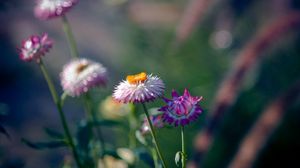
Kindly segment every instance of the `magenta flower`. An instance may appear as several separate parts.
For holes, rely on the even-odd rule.
[[[113,98],[118,101],[124,103],[140,103],[152,101],[158,97],[162,96],[165,87],[163,82],[159,77],[151,75],[152,74],[148,75],[144,72],[141,73],[127,76],[126,80],[122,81],[115,89],[113,94]]]
[[[43,34],[42,36],[34,35],[33,35],[26,40],[25,39],[22,43],[22,47],[19,50],[20,54],[19,52],[20,59],[21,59],[28,62],[34,60],[39,61],[42,55],[43,57],[47,51],[48,52],[51,47],[52,49],[53,41],[49,39],[47,34]]]
[[[63,15],[79,1],[77,0],[37,0],[37,3],[34,10],[35,16],[40,19],[45,20],[52,19],[50,18],[58,17]]]
[[[152,123],[155,128],[160,128],[164,127],[164,123],[162,119],[162,114],[155,114],[157,115],[152,115],[151,114],[150,119]],[[150,132],[150,127],[148,123],[147,118],[145,117],[142,125],[140,129],[140,131],[142,134],[143,135],[144,135]]]
[[[70,62],[64,66],[63,70],[60,75],[61,80],[61,84],[63,88],[63,89],[68,95],[73,97],[78,96],[89,91],[92,87],[102,86],[106,85],[107,81],[107,75],[106,68],[104,67],[99,63],[86,59],[75,59]]]
[[[177,92],[173,90],[172,93],[172,98],[171,100],[164,98],[164,100],[167,104],[167,105],[160,108],[159,111],[163,111],[164,112],[162,116],[163,120],[164,121],[170,124],[175,124],[173,125],[178,126],[179,125],[184,126],[188,124],[192,121],[195,121],[203,111],[198,103],[199,102],[201,101],[202,97],[192,97],[186,88],[183,95],[179,96]]]

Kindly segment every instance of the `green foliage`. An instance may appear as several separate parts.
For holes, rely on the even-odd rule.
[[[48,149],[52,149],[57,148],[64,147],[68,146],[68,143],[64,140],[56,140],[45,142],[33,142],[23,138],[20,140],[26,145],[31,148],[39,150]]]

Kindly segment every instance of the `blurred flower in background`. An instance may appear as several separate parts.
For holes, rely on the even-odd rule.
[[[105,86],[107,82],[107,71],[105,67],[104,68],[102,64],[86,59],[75,59],[70,62],[64,66],[63,70],[60,75],[61,79],[61,84],[63,88],[64,91],[69,95],[74,97],[75,96],[79,96],[84,93],[88,92],[91,88],[99,86]]]
[[[45,20],[60,16],[64,15],[64,14],[78,2],[78,0],[37,0],[37,2],[36,6],[34,10],[35,16],[40,19]]]
[[[162,117],[162,113],[157,111],[157,108],[153,109],[154,108],[150,109],[149,110],[152,115],[151,114],[150,119],[154,127],[160,129],[158,128],[162,128],[164,127],[164,123]],[[146,134],[150,133],[150,127],[148,122],[146,118],[147,117],[144,117],[142,125],[140,128],[140,131],[142,135],[146,135]],[[155,110],[157,114],[153,114],[153,111]]]
[[[106,155],[105,157],[104,155],[104,160],[102,161],[103,160],[99,160],[98,164],[98,168],[103,168],[104,166],[104,164],[106,168],[128,168],[128,164],[123,160],[114,158],[114,157]],[[105,161],[105,164],[104,163]]]
[[[130,105],[128,104],[124,104],[117,101],[113,98],[111,97],[113,96],[107,96],[101,103],[100,101],[99,108],[99,115],[107,119],[113,119],[117,120],[122,118],[125,116],[127,116],[130,110]]]

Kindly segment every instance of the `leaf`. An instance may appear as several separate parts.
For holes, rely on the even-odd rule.
[[[48,128],[44,128],[45,133],[52,138],[59,139],[64,139],[64,135],[61,133],[55,130]]]
[[[145,138],[138,129],[135,133],[135,135],[138,141],[142,144],[147,146],[147,143]]]
[[[151,108],[148,110],[150,115],[154,115],[153,116],[162,114],[163,112],[157,110],[160,108],[153,107],[155,108]]]
[[[100,126],[108,126],[106,127],[118,126],[122,125],[122,123],[117,121],[111,120],[110,120],[104,119],[106,120],[99,120],[94,123],[96,124],[90,123],[91,125]]]
[[[63,147],[68,146],[68,143],[64,140],[51,141],[47,142],[32,142],[26,139],[22,138],[21,141],[28,146],[35,149],[40,150],[45,149],[49,149]]]
[[[180,162],[182,156],[182,152],[180,151],[178,151],[175,155],[175,163],[178,167],[179,166],[179,162]]]
[[[10,136],[6,130],[1,124],[0,126],[0,133],[4,134],[9,140],[10,138]]]
[[[86,120],[81,120],[77,128],[76,137],[78,143],[78,147],[84,152],[85,152],[85,154],[89,153],[89,146],[90,142],[92,139],[92,129]]]

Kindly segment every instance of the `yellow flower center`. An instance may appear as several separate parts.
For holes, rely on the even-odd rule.
[[[141,73],[133,75],[128,75],[126,78],[127,81],[131,84],[136,84],[140,82],[145,82],[143,81],[147,80],[147,74],[145,72],[141,72]]]

